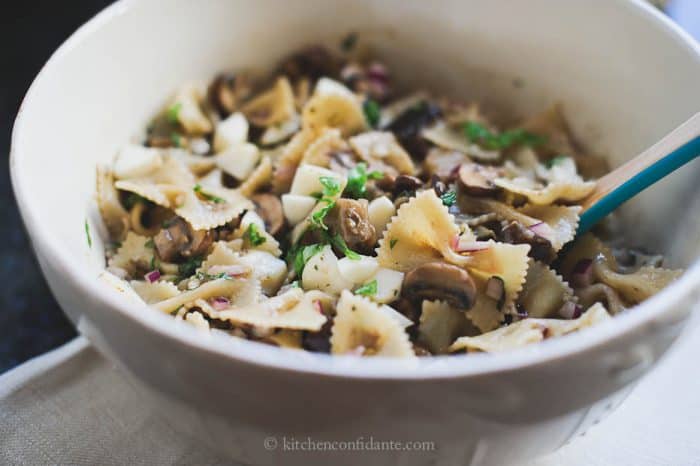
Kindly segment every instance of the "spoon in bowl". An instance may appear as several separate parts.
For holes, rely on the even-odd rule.
[[[651,185],[700,155],[700,113],[697,113],[652,146],[634,158],[609,173],[598,180],[594,189],[582,202],[582,211],[577,232],[577,236],[585,233],[603,218],[622,204]]]

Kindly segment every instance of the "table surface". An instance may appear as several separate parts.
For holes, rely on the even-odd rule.
[[[75,332],[52,297],[40,272],[30,248],[17,211],[9,180],[7,161],[0,163],[0,272],[0,332],[0,374],[28,359],[60,345],[74,336]],[[54,49],[80,25],[110,2],[106,0],[73,0],[69,2],[56,2],[52,0],[41,0],[33,2],[13,2],[3,10],[3,26],[0,30],[0,39],[3,61],[3,84],[0,88],[0,147],[9,148],[11,126],[22,98],[33,78]],[[700,36],[700,0],[671,0],[668,10],[682,25]]]

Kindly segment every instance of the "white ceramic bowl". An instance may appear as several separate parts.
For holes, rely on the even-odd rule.
[[[697,161],[628,204],[622,217],[628,240],[666,253],[672,265],[689,267],[683,277],[666,290],[626,314],[593,329],[509,354],[439,357],[409,362],[380,359],[363,360],[293,352],[231,338],[207,336],[134,302],[102,280],[102,230],[93,202],[95,165],[110,160],[118,146],[131,138],[181,81],[210,77],[220,68],[265,67],[301,44],[336,40],[351,29],[372,42],[404,85],[428,84],[447,93],[476,98],[518,116],[539,110],[554,99],[562,100],[576,133],[595,150],[610,154],[614,166],[635,154],[700,109],[700,47],[667,19],[640,1],[610,0],[376,1],[175,0],[119,1],[82,27],[50,59],[27,94],[14,128],[11,164],[14,191],[42,268],[54,294],[74,323],[101,351],[133,375],[134,385],[162,409],[178,428],[246,463],[333,461],[338,463],[467,464],[505,464],[556,449],[610,410],[667,349],[682,329],[700,291],[700,264],[696,260],[700,228],[687,220],[697,217],[699,206],[690,204],[700,171]],[[282,436],[320,440],[414,440],[435,442],[434,451],[290,453],[283,450]],[[266,450],[263,438],[277,436],[278,448]],[[92,248],[87,245],[84,222],[91,224]]]

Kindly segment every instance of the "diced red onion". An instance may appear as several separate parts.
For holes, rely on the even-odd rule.
[[[553,235],[553,231],[551,227],[547,223],[543,222],[538,222],[528,227],[528,229],[537,235],[546,238],[551,238]]]
[[[567,301],[561,307],[558,312],[560,316],[566,319],[575,319],[579,317],[582,313],[582,307],[571,301]]]
[[[314,308],[321,314],[323,314],[324,313],[321,301],[319,300],[314,300],[313,303]]]
[[[208,274],[213,275],[217,275],[223,273],[230,277],[239,277],[248,273],[250,269],[246,266],[242,265],[213,265],[208,269]]]
[[[570,284],[575,288],[585,287],[591,284],[593,280],[593,261],[590,259],[582,259],[577,262],[572,271],[570,278]]]
[[[230,300],[225,297],[221,296],[219,296],[211,299],[211,304],[213,308],[220,311],[221,310],[228,308],[230,305]]]
[[[375,62],[370,65],[367,71],[367,75],[370,80],[374,80],[379,81],[382,83],[387,83],[389,78],[387,69],[384,65]]]
[[[148,282],[151,283],[158,281],[161,276],[161,275],[160,271],[156,269],[149,272],[145,274],[145,277]]]

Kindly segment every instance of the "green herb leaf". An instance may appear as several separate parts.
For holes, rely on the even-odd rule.
[[[199,256],[195,256],[188,259],[184,262],[178,266],[178,273],[181,278],[185,278],[193,275],[196,271],[201,265],[203,261],[203,257]]]
[[[301,288],[301,286],[299,280],[294,280],[289,284],[290,288]]]
[[[379,180],[384,178],[384,173],[375,170],[367,174],[368,178],[368,179],[375,180]]]
[[[370,178],[375,180],[383,178],[383,173],[378,171],[373,171],[367,174],[367,166],[364,162],[360,162],[351,169],[348,173],[347,184],[344,193],[346,197],[356,198],[361,198],[365,196],[366,192],[366,183]]]
[[[258,230],[258,226],[252,222],[246,230],[244,234],[245,239],[249,242],[254,246],[258,246],[266,242],[266,237],[261,234]]]
[[[440,196],[441,200],[444,205],[449,207],[455,204],[457,196],[456,192],[453,190],[449,190]]]
[[[559,155],[547,161],[546,160],[545,166],[550,169],[555,166],[561,163],[565,160],[569,158],[568,156],[564,155]]]
[[[330,211],[335,205],[335,201],[324,197],[319,201],[325,203],[326,205],[322,207],[311,215],[311,222],[313,226],[322,230],[326,230],[329,228],[325,225],[324,220],[325,218]]]
[[[153,248],[155,247],[154,240],[153,238],[149,238],[144,244],[145,246],[149,248]]]
[[[338,194],[340,190],[340,185],[338,180],[335,177],[323,176],[318,179],[323,186],[323,196],[330,197],[334,196]]]
[[[468,140],[490,150],[503,150],[515,145],[520,145],[535,146],[544,142],[544,138],[538,135],[528,132],[523,129],[517,129],[509,130],[499,134],[493,132],[482,124],[474,121],[470,121],[463,124],[463,130],[465,135]]]
[[[223,203],[227,202],[223,198],[207,193],[203,192],[201,185],[197,184],[196,184],[193,189],[195,193],[199,194],[202,197],[209,201],[216,203]]]
[[[174,124],[178,123],[178,121],[179,113],[182,107],[182,103],[181,102],[177,102],[167,109],[167,118],[169,122]]]
[[[366,99],[363,104],[363,109],[366,119],[368,123],[372,128],[376,128],[379,123],[381,116],[381,109],[379,104],[375,101],[371,99]]]
[[[324,245],[320,243],[316,243],[311,245],[305,246],[298,249],[295,255],[293,264],[296,273],[298,277],[301,277],[303,271],[306,264],[312,257],[318,253],[323,249]]]
[[[389,243],[390,247],[390,249],[393,249],[396,244],[397,244],[398,240],[397,238],[392,238]]]
[[[153,270],[159,269],[160,265],[160,262],[157,257],[155,253],[154,254],[151,259],[150,264],[150,269]]]
[[[358,260],[361,258],[360,254],[355,252],[350,249],[340,234],[337,234],[329,238],[332,245],[339,249],[345,256],[352,260]]]
[[[90,249],[92,246],[92,241],[89,224],[87,219],[85,219],[84,226],[87,242],[87,243]]]
[[[377,292],[377,280],[375,279],[367,283],[356,289],[354,293],[357,295],[368,296],[374,296]]]
[[[354,32],[351,32],[345,36],[342,40],[340,45],[343,52],[348,52],[352,50],[355,46],[357,42],[358,38],[358,34]]]
[[[181,147],[181,136],[180,134],[176,132],[172,132],[170,136],[171,143],[172,143],[174,147],[178,148]]]

